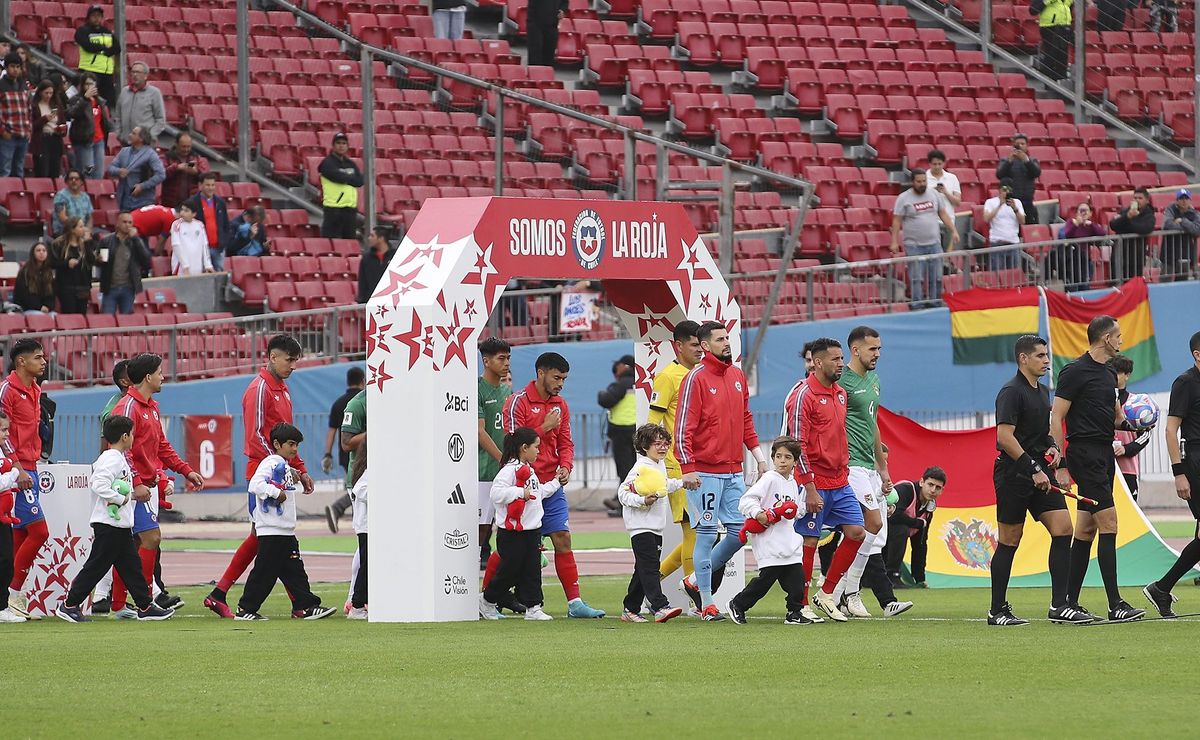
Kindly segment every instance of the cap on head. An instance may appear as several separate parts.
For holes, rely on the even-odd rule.
[[[99,5],[90,5],[87,11],[87,18],[97,13],[103,15],[104,11],[103,6]]]
[[[335,144],[341,141],[346,141],[348,144],[348,138],[344,132],[338,132],[333,136],[332,143]]]
[[[1188,189],[1184,188],[1179,190],[1176,195],[1177,200],[1180,199],[1189,199],[1190,201],[1191,194]]]

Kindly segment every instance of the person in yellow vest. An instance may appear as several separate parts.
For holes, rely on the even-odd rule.
[[[614,382],[597,394],[597,403],[607,410],[608,419],[607,433],[619,480],[624,481],[636,461],[634,445],[637,417],[635,391],[635,361],[632,355],[625,355],[615,361],[612,367]],[[615,496],[604,501],[610,512],[610,516],[621,516],[621,505]]]
[[[698,337],[699,323],[687,319],[674,327],[672,346],[676,359],[657,372],[653,381],[648,422],[663,425],[674,438],[680,386],[686,376],[700,361],[703,354]],[[660,566],[660,578],[665,579],[682,566],[684,575],[694,572],[692,560],[696,532],[688,522],[686,510],[686,493],[681,489],[668,495],[673,521],[681,526],[683,538],[680,544],[664,557]],[[668,477],[682,479],[682,473],[673,446],[666,459]]]
[[[90,73],[96,78],[99,95],[107,101],[117,101],[117,95],[114,80],[115,64],[121,50],[115,34],[104,26],[104,9],[98,5],[93,5],[88,8],[85,24],[77,29],[74,39],[79,49],[79,70],[84,73]]]
[[[363,187],[364,181],[360,168],[347,156],[349,145],[347,136],[340,131],[333,137],[331,153],[321,162],[319,169],[323,206],[321,237],[355,239],[358,223],[358,188]]]
[[[1073,38],[1072,15],[1072,0],[1034,0],[1030,7],[1031,14],[1038,15],[1041,38],[1040,49],[1039,70],[1048,77],[1054,80],[1062,80],[1068,76],[1068,54]]]

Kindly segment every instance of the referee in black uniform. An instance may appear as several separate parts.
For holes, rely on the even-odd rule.
[[[1000,452],[994,464],[993,478],[999,527],[999,544],[991,562],[992,601],[987,620],[990,626],[1020,626],[1030,622],[1014,615],[1006,597],[1013,561],[1022,536],[1027,513],[1044,525],[1051,537],[1048,566],[1052,587],[1052,599],[1048,615],[1051,621],[1066,623],[1090,623],[1093,619],[1087,613],[1068,604],[1067,591],[1072,525],[1063,494],[1052,491],[1046,460],[1056,464],[1062,455],[1049,432],[1050,397],[1048,388],[1038,381],[1049,371],[1050,358],[1046,340],[1034,335],[1024,335],[1017,340],[1014,350],[1018,373],[998,391],[996,399],[997,448]]]
[[[1171,592],[1176,583],[1200,562],[1200,331],[1190,337],[1189,346],[1194,365],[1177,377],[1171,388],[1166,426],[1166,443],[1178,498],[1186,500],[1194,517],[1198,522],[1195,536],[1182,551],[1176,562],[1160,580],[1145,586],[1143,592],[1163,618],[1172,618],[1176,616],[1172,608],[1175,598]]]
[[[1097,558],[1108,599],[1108,620],[1113,621],[1132,621],[1142,617],[1146,611],[1131,606],[1121,598],[1118,585],[1116,557],[1117,517],[1113,493],[1115,462],[1112,444],[1114,429],[1128,429],[1118,399],[1116,372],[1109,363],[1120,351],[1122,339],[1120,326],[1112,316],[1100,315],[1090,322],[1087,331],[1089,350],[1061,370],[1051,414],[1051,431],[1057,445],[1062,449],[1065,421],[1067,442],[1066,469],[1060,467],[1057,472],[1058,484],[1068,489],[1072,478],[1077,483],[1079,495],[1095,500],[1095,505],[1080,502],[1071,550],[1067,602],[1078,610],[1080,593],[1088,569],[1093,540],[1099,535]]]

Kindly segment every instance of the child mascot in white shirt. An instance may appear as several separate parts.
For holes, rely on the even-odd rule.
[[[663,539],[662,533],[670,518],[670,507],[666,496],[682,488],[681,479],[667,477],[665,459],[670,448],[671,437],[664,427],[656,424],[644,424],[636,430],[634,438],[637,461],[618,489],[618,498],[622,506],[623,519],[630,536],[635,559],[634,571],[624,601],[624,609],[621,620],[625,622],[644,623],[650,621],[639,614],[644,599],[648,602],[655,622],[665,622],[680,615],[682,610],[671,606],[662,591],[659,571]]]

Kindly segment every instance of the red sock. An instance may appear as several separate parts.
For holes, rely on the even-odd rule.
[[[111,604],[110,608],[113,613],[117,612],[126,607],[127,599],[127,593],[125,585],[119,574],[114,569],[113,578],[112,589],[110,597]]]
[[[817,550],[816,546],[803,545],[802,565],[804,576],[804,590],[803,601],[806,606],[809,602],[809,590],[812,577]]]
[[[257,554],[258,548],[257,535],[252,531],[238,548],[224,574],[217,584],[217,589],[226,593],[252,563]]]
[[[482,583],[485,590],[486,590],[500,563],[500,557],[497,551],[493,551],[489,557],[486,565]]]
[[[139,555],[142,565],[142,572],[147,584],[148,589],[152,594],[154,579],[154,572],[157,550],[139,548]]]
[[[48,530],[45,520],[40,520],[20,529],[14,529],[14,574],[10,587],[15,590],[21,590],[38,553],[48,538]],[[21,532],[20,545],[17,545],[18,537],[16,532]]]
[[[555,553],[554,560],[556,573],[562,585],[568,601],[580,598],[579,577],[577,564],[572,551],[561,553]]]
[[[822,588],[822,592],[828,595],[832,595],[838,583],[850,566],[862,544],[864,540],[853,540],[848,537],[843,536],[842,540],[835,552],[831,562],[829,571],[826,575]]]

